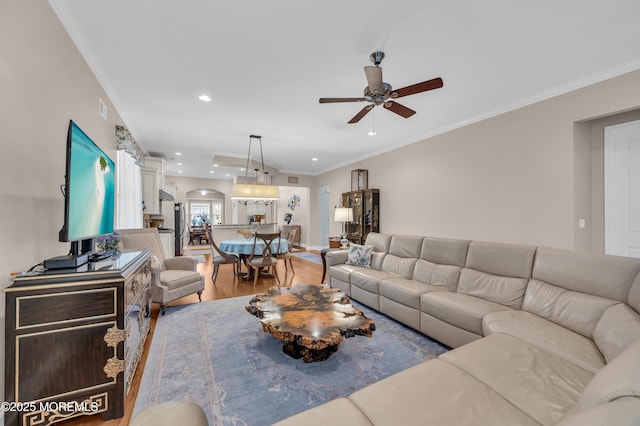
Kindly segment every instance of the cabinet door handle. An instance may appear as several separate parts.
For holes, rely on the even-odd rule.
[[[124,341],[129,332],[130,324],[128,323],[125,329],[118,329],[117,326],[110,327],[107,331],[104,337],[104,341],[106,342],[108,347],[116,347],[118,343]]]
[[[103,369],[106,375],[110,378],[115,379],[117,375],[125,369],[125,360],[120,360],[115,356],[108,359]]]

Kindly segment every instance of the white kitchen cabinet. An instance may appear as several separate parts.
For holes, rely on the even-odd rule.
[[[160,232],[160,237],[165,258],[170,258],[175,256],[174,237],[174,232]]]
[[[145,167],[141,170],[142,182],[142,197],[144,204],[144,214],[160,214],[160,209],[159,190],[163,189],[164,175],[164,158],[149,157],[145,157]]]

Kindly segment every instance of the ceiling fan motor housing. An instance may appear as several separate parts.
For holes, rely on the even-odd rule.
[[[368,98],[372,102],[377,105],[379,105],[386,100],[391,96],[392,89],[391,85],[387,83],[383,83],[383,91],[379,93],[378,91],[372,91],[369,86],[364,88],[364,96]]]
[[[378,66],[381,63],[385,56],[384,52],[380,51],[376,51],[371,54],[369,58],[374,64],[374,65]]]

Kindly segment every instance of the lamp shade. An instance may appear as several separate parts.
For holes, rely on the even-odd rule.
[[[233,184],[233,194],[231,199],[240,200],[264,200],[271,201],[279,199],[279,194],[278,187],[273,185],[257,184]]]
[[[340,208],[335,208],[334,219],[334,221],[339,222],[349,222],[353,221],[353,208],[342,207]]]

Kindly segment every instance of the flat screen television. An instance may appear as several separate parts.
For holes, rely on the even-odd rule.
[[[75,255],[92,251],[94,237],[114,232],[115,178],[115,164],[91,139],[74,121],[70,120],[67,134],[66,165],[64,192],[65,198],[64,223],[59,235],[59,242],[72,242],[70,254]]]

